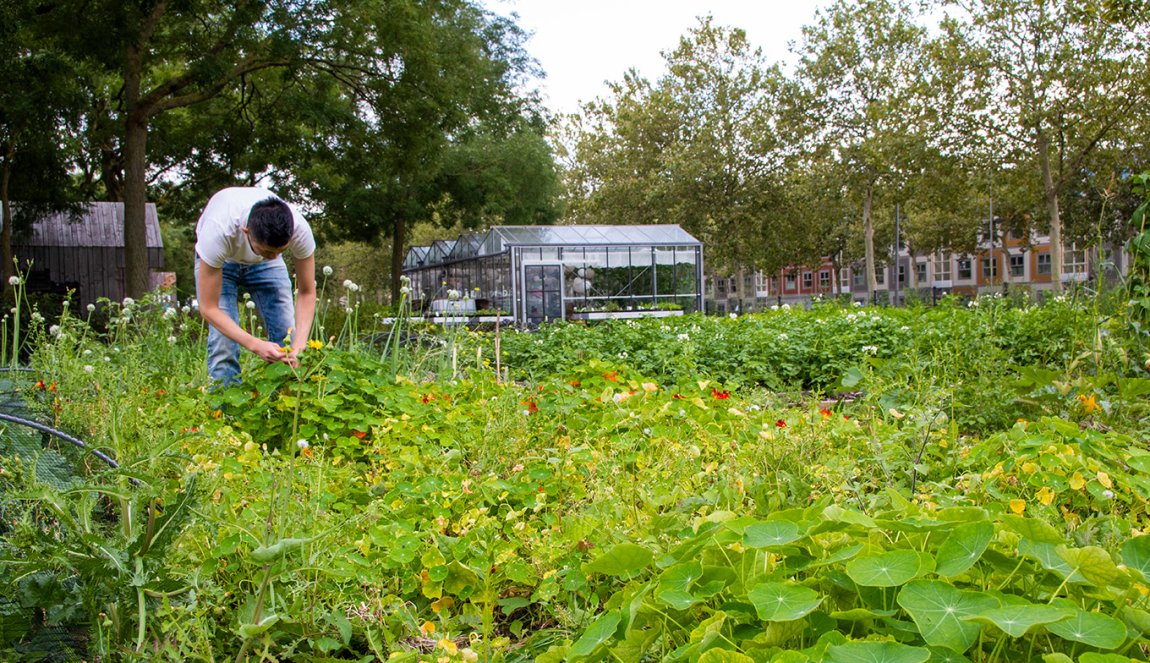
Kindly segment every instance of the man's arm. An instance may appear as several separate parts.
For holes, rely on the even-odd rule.
[[[219,303],[223,280],[221,268],[212,267],[201,260],[199,266],[197,281],[197,288],[199,295],[199,308],[201,317],[228,338],[238,343],[243,347],[268,362],[289,361],[290,359],[276,343],[258,338],[246,332],[238,325],[220,308]]]
[[[292,335],[292,355],[297,355],[305,349],[309,338],[315,311],[316,297],[315,261],[313,256],[301,259],[294,260],[297,293],[295,303],[295,330]]]

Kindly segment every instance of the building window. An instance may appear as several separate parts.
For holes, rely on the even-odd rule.
[[[852,277],[854,286],[861,286],[865,285],[865,274],[861,271],[856,270],[852,270]]]
[[[716,278],[717,294],[717,298],[725,298],[727,294],[727,284],[728,282],[726,278]]]
[[[1051,254],[1047,252],[1038,253],[1036,257],[1037,261],[1037,275],[1050,275],[1052,272],[1052,261]]]
[[[794,291],[796,288],[796,276],[792,273],[787,273],[785,276],[785,291]]]
[[[937,280],[946,281],[951,280],[951,263],[949,254],[945,253],[940,253],[935,260],[935,274]]]
[[[820,289],[824,290],[829,289],[831,280],[831,275],[829,271],[824,270],[819,272],[819,285]]]
[[[970,280],[972,277],[972,260],[969,258],[960,258],[957,262],[957,270],[958,278],[962,280]]]
[[[811,272],[807,271],[802,273],[802,285],[803,289],[808,290],[812,287],[813,277]]]
[[[928,271],[928,264],[925,262],[916,262],[915,268],[916,272],[916,279],[919,284],[927,281]]]
[[[1076,245],[1070,245],[1072,246],[1064,250],[1063,261],[1063,273],[1084,273],[1087,271],[1086,262],[1086,253],[1084,249],[1082,250],[1077,249]]]
[[[998,277],[998,261],[996,256],[982,258],[982,274],[984,279],[993,279]]]
[[[901,286],[906,283],[906,272],[905,265],[899,263],[897,270],[897,275],[898,282]]]
[[[886,269],[885,265],[876,265],[875,269],[876,283],[879,285],[884,285],[885,283]]]
[[[1024,276],[1025,268],[1025,257],[1019,253],[1018,255],[1009,255],[1010,272],[1010,276],[1015,277],[1020,277]]]

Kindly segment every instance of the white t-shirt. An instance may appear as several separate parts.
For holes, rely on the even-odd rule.
[[[268,189],[253,187],[232,187],[223,189],[213,195],[204,209],[197,223],[195,252],[199,258],[212,267],[221,268],[225,261],[252,265],[266,260],[252,251],[247,237],[243,231],[247,226],[249,214],[253,205],[276,195]],[[309,257],[314,253],[316,246],[312,231],[304,216],[293,206],[289,204],[294,218],[294,231],[284,252],[296,260]]]

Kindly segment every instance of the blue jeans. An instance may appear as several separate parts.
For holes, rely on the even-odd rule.
[[[290,343],[289,335],[294,323],[294,304],[292,294],[292,284],[282,257],[255,264],[224,262],[219,306],[233,321],[239,324],[238,298],[241,288],[249,294],[263,320],[268,339],[278,344]],[[207,353],[208,374],[212,380],[227,386],[240,381],[240,345],[209,325]],[[197,283],[200,261],[197,255],[195,263],[195,272]]]

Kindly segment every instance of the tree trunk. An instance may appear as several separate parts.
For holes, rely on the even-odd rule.
[[[15,274],[14,256],[12,247],[13,223],[9,188],[11,171],[11,165],[15,151],[15,141],[13,136],[7,147],[0,176],[0,208],[2,208],[2,230],[0,230],[0,256],[2,280],[0,284],[0,295],[4,294],[8,286],[9,278]]]
[[[1050,148],[1049,141],[1044,132],[1039,131],[1037,136],[1036,147],[1038,151],[1039,162],[1044,186],[1044,193],[1050,225],[1050,234],[1051,276],[1052,288],[1055,293],[1061,293],[1063,289],[1062,276],[1063,249],[1062,244],[1062,233],[1058,193],[1051,168],[1049,152]]]
[[[124,233],[125,287],[127,296],[139,298],[151,289],[147,251],[146,204],[146,148],[149,114],[139,103],[142,67],[141,50],[137,45],[130,45],[127,49],[124,95],[126,113],[125,140],[123,150],[125,168],[124,191]]]
[[[402,216],[396,219],[393,235],[391,262],[391,299],[393,304],[397,304],[400,300],[400,280],[405,254],[404,248],[406,241],[406,220]]]
[[[874,242],[874,232],[872,215],[873,199],[873,186],[868,184],[864,193],[863,210],[864,236],[866,281],[868,290],[867,295],[867,301],[873,303],[877,294],[878,286],[876,272]]]

